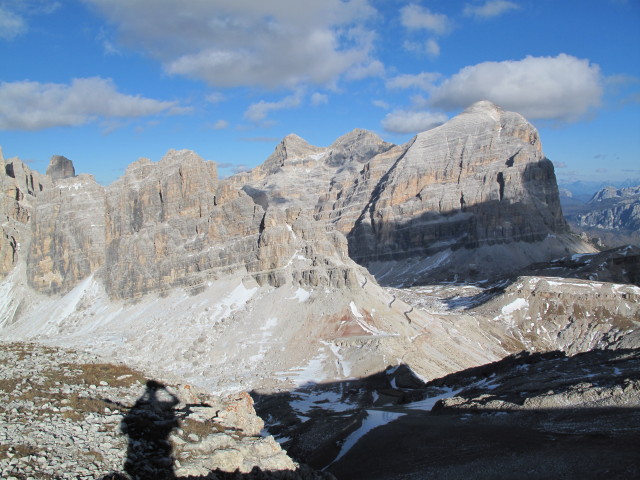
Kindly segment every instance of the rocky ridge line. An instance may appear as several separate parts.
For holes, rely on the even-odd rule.
[[[261,284],[277,286],[287,283],[309,286],[326,285],[343,286],[353,280],[357,261],[379,276],[384,269],[393,283],[400,275],[414,283],[424,282],[426,278],[487,275],[564,255],[589,251],[590,247],[570,235],[562,216],[552,164],[544,157],[537,130],[520,115],[503,110],[489,102],[478,102],[444,125],[420,134],[405,145],[395,146],[364,130],[354,130],[327,147],[315,147],[295,135],[287,136],[264,163],[252,171],[226,179],[218,179],[216,165],[189,151],[170,151],[157,163],[142,158],[129,166],[124,176],[106,188],[98,185],[90,175],[77,175],[69,159],[54,155],[46,176],[34,174],[17,160],[5,163],[3,209],[10,224],[21,231],[17,237],[5,228],[2,255],[5,275],[21,257],[27,264],[27,279],[32,288],[47,294],[66,293],[81,280],[98,272],[111,298],[130,298],[178,287],[196,288],[227,275],[241,273],[252,276]],[[446,253],[447,259],[427,266],[418,263]],[[17,256],[17,243],[23,246]]]

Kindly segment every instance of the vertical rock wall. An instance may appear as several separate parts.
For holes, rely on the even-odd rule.
[[[0,279],[8,274],[20,259],[25,259],[29,250],[31,222],[36,198],[43,190],[50,185],[50,181],[44,176],[30,169],[16,158],[5,161],[0,149]]]

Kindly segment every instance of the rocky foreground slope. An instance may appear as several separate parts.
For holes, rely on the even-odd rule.
[[[0,345],[0,360],[3,366],[0,376],[0,473],[1,478],[114,479],[137,478],[143,479],[196,478],[210,479],[245,478],[305,480],[334,478],[292,461],[271,436],[261,436],[264,423],[254,412],[252,399],[245,393],[222,398],[209,395],[189,385],[165,385],[123,365],[102,363],[92,355],[30,344],[4,343]]]

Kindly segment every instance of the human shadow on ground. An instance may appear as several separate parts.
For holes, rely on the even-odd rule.
[[[229,472],[217,469],[210,472],[205,476],[177,476],[174,469],[175,461],[170,436],[173,430],[180,427],[180,421],[186,417],[193,406],[208,406],[208,404],[183,404],[183,408],[176,408],[181,401],[164,385],[154,380],[148,380],[144,392],[131,408],[117,402],[105,400],[106,402],[128,410],[120,425],[121,432],[129,438],[123,472],[113,472],[101,477],[101,480],[261,480],[271,479],[280,480],[319,479],[322,475],[303,465],[296,470],[268,471],[255,467],[249,472],[243,473],[239,471]]]
[[[129,411],[121,423],[121,431],[128,436],[128,446],[124,469],[133,478],[145,478],[174,479],[172,448],[169,438],[170,433],[178,426],[178,420],[175,413],[174,408],[179,402],[178,398],[167,390],[164,385],[153,380],[149,380],[146,385],[146,390]]]

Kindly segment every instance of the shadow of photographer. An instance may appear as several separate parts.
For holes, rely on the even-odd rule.
[[[174,408],[179,402],[178,398],[167,390],[163,384],[150,379],[146,384],[146,390],[129,411],[121,423],[121,431],[128,436],[128,446],[124,469],[130,478],[138,480],[151,479],[176,479],[173,467],[172,447],[169,436],[174,428],[178,427],[178,421]]]

